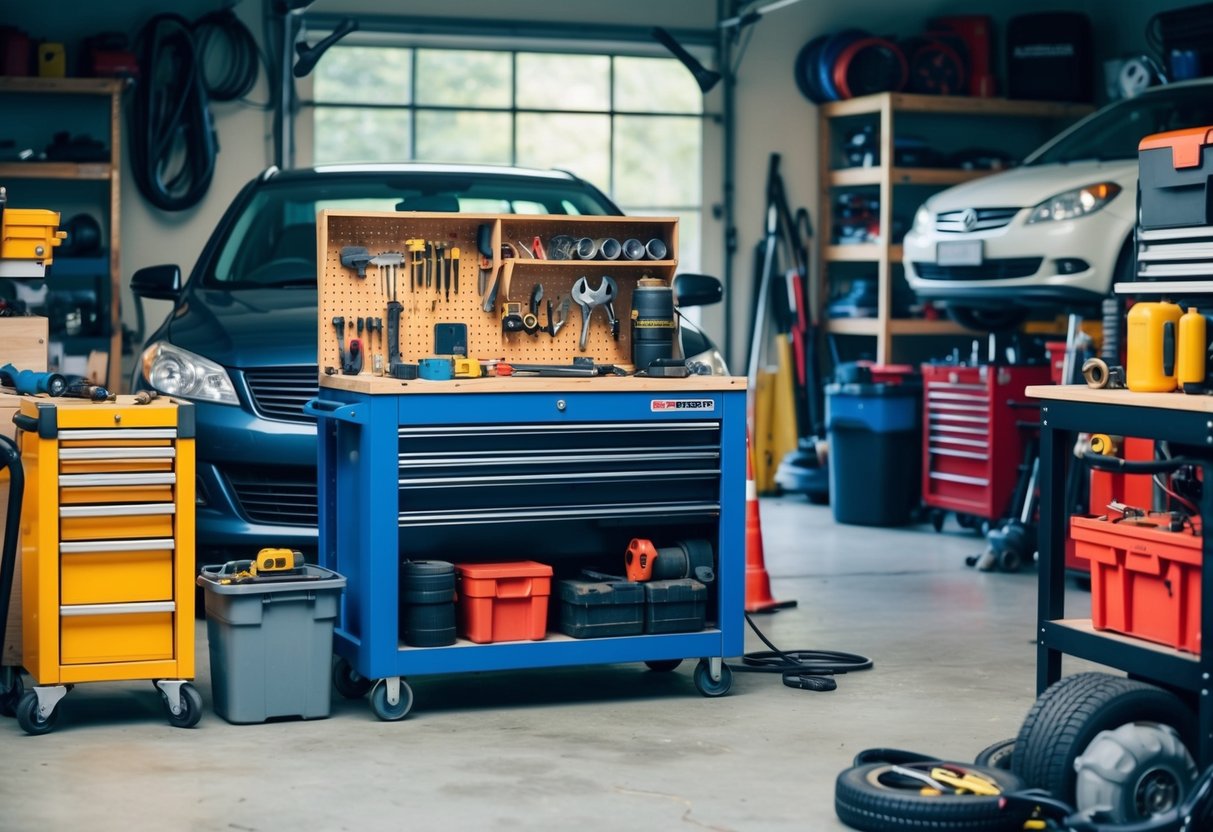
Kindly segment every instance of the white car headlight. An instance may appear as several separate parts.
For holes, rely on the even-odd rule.
[[[214,362],[165,342],[156,342],[145,349],[141,357],[142,376],[156,390],[172,396],[235,405],[239,403],[232,383],[225,369]]]
[[[923,234],[927,233],[931,230],[933,217],[932,212],[923,204],[917,211],[914,217],[913,224],[913,231],[918,234]]]
[[[1074,219],[1093,213],[1103,207],[1121,192],[1121,187],[1114,182],[1102,182],[1057,194],[1036,205],[1032,210],[1027,220],[1027,224],[1043,222]]]

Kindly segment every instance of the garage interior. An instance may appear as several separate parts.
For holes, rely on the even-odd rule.
[[[121,0],[104,8],[21,7],[0,24],[0,221],[0,517],[7,517],[0,568],[0,779],[6,828],[378,829],[400,824],[488,828],[1084,830],[1213,830],[1213,658],[1206,658],[1202,520],[1213,508],[1213,331],[1206,319],[1213,255],[1213,6],[1184,0],[1025,2],[741,0],[591,3],[275,0],[166,5]]]

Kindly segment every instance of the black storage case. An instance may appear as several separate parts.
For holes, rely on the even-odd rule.
[[[700,631],[705,627],[707,590],[705,585],[694,579],[661,580],[644,583],[644,592],[646,598],[644,632],[650,634]]]
[[[401,568],[401,595],[400,636],[406,645],[417,647],[451,646],[456,640],[455,595],[455,569],[452,563],[438,561],[405,561]]]
[[[1077,12],[1048,12],[1016,16],[1007,23],[1006,48],[1008,98],[1072,102],[1092,102],[1094,90],[1094,66],[1091,22],[1087,15]]]
[[[1206,226],[1213,225],[1213,188],[1209,188],[1213,174],[1213,127],[1184,132],[1189,134],[1181,147],[1176,139],[1172,144],[1141,148],[1139,155],[1140,228],[1145,229],[1157,229]],[[1176,151],[1188,156],[1179,160],[1184,167],[1176,167]],[[1189,164],[1199,157],[1199,164]],[[1202,130],[1206,132],[1203,137],[1198,135]]]
[[[557,617],[559,629],[568,636],[579,638],[638,635],[644,632],[644,614],[645,592],[642,584],[625,581],[612,582],[567,579],[558,581],[559,612]]]

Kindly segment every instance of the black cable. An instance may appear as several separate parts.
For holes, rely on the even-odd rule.
[[[733,668],[739,672],[781,673],[784,686],[814,691],[830,691],[837,687],[833,675],[870,669],[874,666],[872,660],[861,655],[835,651],[817,650],[801,650],[783,651],[774,645],[757,626],[747,612],[744,617],[759,639],[771,650],[746,653],[742,657],[742,664]]]
[[[8,469],[10,475],[6,522],[3,546],[0,550],[0,649],[3,646],[13,581],[16,567],[19,521],[21,513],[24,489],[23,468],[18,447],[14,441],[7,436],[0,434],[0,470]]]
[[[184,210],[198,203],[208,190],[213,177],[218,149],[207,95],[190,26],[184,18],[175,14],[162,14],[154,17],[142,28],[137,39],[140,75],[130,116],[132,174],[143,197],[156,207],[168,211]]]
[[[239,20],[230,8],[206,14],[194,22],[191,27],[203,82],[211,100],[225,102],[245,98],[253,89],[258,78],[261,59],[257,43],[248,28]]]

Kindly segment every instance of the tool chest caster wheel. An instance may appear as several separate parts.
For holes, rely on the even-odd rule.
[[[373,680],[368,679],[357,673],[346,658],[338,656],[333,663],[332,674],[333,685],[338,694],[347,699],[358,699],[364,697],[374,684]]]
[[[674,670],[681,665],[682,659],[669,659],[667,660],[659,660],[645,661],[645,665],[652,671],[661,673],[670,672]]]
[[[0,716],[9,717],[14,717],[20,700],[24,692],[24,687],[20,670],[15,668],[2,668],[0,672],[0,684],[8,685],[0,692]],[[3,679],[6,675],[10,676],[7,680]]]
[[[37,736],[48,733],[53,730],[58,720],[59,712],[53,705],[49,713],[43,714],[40,708],[40,701],[35,691],[29,690],[22,695],[16,707],[16,716],[19,726],[28,734]]]
[[[193,685],[188,683],[182,683],[178,690],[178,712],[174,713],[170,702],[169,695],[163,688],[163,683],[157,683],[166,709],[168,722],[174,727],[185,728],[194,727],[199,722],[202,711],[202,702],[201,695]]]
[[[410,686],[402,679],[383,679],[376,682],[371,690],[370,701],[372,710],[379,719],[385,721],[399,721],[409,714],[413,705],[414,697]],[[394,685],[398,686],[395,704],[390,702],[390,688]]]
[[[726,695],[731,690],[732,680],[732,672],[728,665],[719,659],[701,659],[694,670],[693,678],[697,689],[703,696],[713,698]],[[711,664],[719,662],[719,679],[712,679]]]

